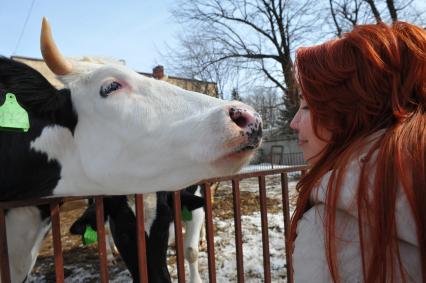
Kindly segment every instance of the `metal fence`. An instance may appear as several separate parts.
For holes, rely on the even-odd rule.
[[[272,166],[277,165],[291,165],[289,166],[305,165],[306,163],[304,160],[303,156],[303,152],[295,152],[285,153],[284,151],[284,147],[280,145],[275,145],[270,148],[272,149],[271,150],[269,156],[269,161]]]
[[[300,171],[304,172],[309,168],[305,165],[291,167],[250,172],[237,175],[206,180],[201,183],[205,185],[205,215],[209,278],[209,282],[216,282],[216,272],[214,238],[211,195],[211,184],[224,181],[232,181],[232,186],[235,232],[236,259],[237,265],[237,282],[244,282],[243,237],[241,222],[240,189],[240,180],[257,177],[259,186],[259,198],[261,218],[264,282],[271,282],[271,273],[266,198],[267,200],[265,176],[272,175],[280,175],[282,194],[282,203],[284,224],[285,254],[287,265],[287,281],[292,283],[292,262],[287,243],[289,234],[290,216],[288,188],[288,173]],[[56,282],[64,282],[64,268],[61,244],[61,238],[59,214],[60,205],[65,202],[90,198],[91,196],[79,197],[35,199],[22,201],[0,202],[0,259],[1,282],[6,283],[11,282],[7,244],[5,218],[5,210],[10,208],[48,204],[50,209],[55,266]],[[108,270],[106,248],[104,220],[103,196],[95,196],[96,210],[100,275],[101,282],[108,282]],[[143,195],[135,195],[136,216],[137,222],[139,266],[140,282],[148,282],[144,225]],[[178,282],[185,282],[184,255],[181,216],[181,205],[179,192],[174,192],[174,200],[176,255]]]

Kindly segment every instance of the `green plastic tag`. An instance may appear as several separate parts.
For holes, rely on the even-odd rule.
[[[30,126],[29,123],[29,119],[28,114],[25,109],[20,106],[16,99],[15,95],[11,93],[7,93],[6,98],[4,104],[0,106],[0,130],[12,131],[27,132]]]
[[[83,237],[83,244],[86,245],[87,245],[98,242],[97,241],[97,233],[95,230],[94,231],[90,225],[87,225]]]
[[[185,221],[191,221],[192,219],[192,211],[189,211],[186,206],[183,206],[181,214],[182,215],[182,219]]]

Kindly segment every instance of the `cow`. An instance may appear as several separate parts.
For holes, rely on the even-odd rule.
[[[239,102],[228,102],[185,90],[164,82],[145,77],[121,65],[101,65],[89,62],[79,62],[65,58],[54,43],[49,23],[43,18],[41,37],[41,51],[47,65],[65,85],[65,89],[57,90],[38,72],[23,64],[4,58],[0,58],[0,96],[3,102],[6,93],[13,93],[21,106],[28,112],[30,128],[27,132],[12,132],[0,131],[0,201],[6,201],[55,196],[114,195],[170,191],[197,183],[202,179],[235,173],[249,160],[260,143],[262,134],[262,122],[260,117],[251,107]],[[6,223],[10,264],[12,282],[23,282],[35,262],[42,239],[50,228],[49,211],[44,207],[29,206],[6,210]]]
[[[144,195],[145,234],[146,242],[146,253],[148,272],[148,283],[162,283],[171,282],[170,276],[167,266],[167,253],[169,237],[169,228],[174,218],[173,211],[172,192],[158,192]],[[134,203],[131,198],[123,196],[104,197],[104,215],[107,222],[116,247],[132,276],[134,282],[139,282],[138,258],[137,253],[136,220]],[[198,246],[202,221],[199,216],[203,217],[205,213],[199,214],[203,212],[204,198],[200,197],[201,186],[194,185],[181,190],[181,206],[186,208],[190,211],[195,211],[192,220],[187,223],[185,237],[185,257],[188,261],[190,265],[190,283],[197,283],[202,281],[198,271]],[[81,216],[74,222],[70,228],[70,233],[83,236],[85,231],[88,226],[92,227],[96,229],[96,219],[95,204],[91,203]]]
[[[194,283],[202,283],[198,265],[199,251],[200,246],[203,240],[205,245],[205,231],[204,226],[205,214],[204,207],[200,207],[195,209],[191,211],[191,220],[184,220],[183,222],[185,230],[184,247],[184,254],[185,258],[189,264],[189,282]],[[204,186],[192,186],[187,188],[186,187],[186,191],[195,195],[200,196],[205,200],[204,190],[201,188]],[[174,225],[170,225],[169,236],[169,245],[174,239]],[[210,188],[213,193],[215,186]]]

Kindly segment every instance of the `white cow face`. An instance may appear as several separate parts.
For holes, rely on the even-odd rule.
[[[41,50],[46,63],[53,72],[59,75],[71,92],[71,98],[78,117],[78,122],[71,142],[73,149],[71,154],[59,154],[64,157],[61,185],[57,191],[66,194],[88,194],[93,193],[110,194],[143,193],[164,190],[176,190],[206,178],[232,174],[238,171],[250,158],[260,142],[262,129],[260,116],[248,106],[238,102],[227,102],[200,94],[184,90],[164,82],[144,77],[122,66],[71,62],[62,56],[53,41],[47,20],[43,19],[41,42]]]
[[[239,170],[250,158],[260,142],[261,134],[261,118],[252,108],[239,102],[228,102],[197,93],[184,90],[165,82],[145,77],[122,66],[102,66],[81,74],[62,77],[71,91],[72,100],[78,116],[78,122],[75,132],[75,139],[83,168],[87,176],[103,186],[116,190],[120,187],[120,192],[151,191],[178,189],[206,178],[232,174]]]

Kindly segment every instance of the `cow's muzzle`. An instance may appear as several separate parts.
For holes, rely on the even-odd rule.
[[[240,132],[241,136],[247,137],[247,142],[241,145],[240,151],[250,150],[255,149],[259,146],[262,138],[262,120],[259,114],[249,109],[241,107],[231,107],[229,111],[229,115],[232,121],[240,128]]]

